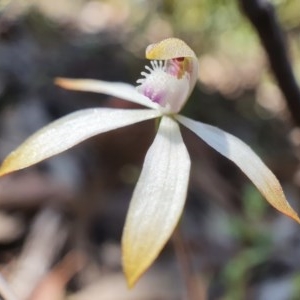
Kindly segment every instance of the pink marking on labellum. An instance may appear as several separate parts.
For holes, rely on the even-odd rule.
[[[151,66],[146,66],[145,69],[149,72],[141,72],[142,78],[137,80],[138,85],[137,90],[154,102],[167,109],[171,113],[178,112],[186,101],[188,96],[190,86],[189,85],[191,76],[190,69],[190,62],[189,58],[180,57],[164,61],[150,61]]]

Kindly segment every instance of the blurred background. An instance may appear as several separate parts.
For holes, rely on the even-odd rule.
[[[184,299],[239,300],[243,299],[270,300],[300,300],[300,229],[298,225],[269,206],[252,184],[233,164],[216,153],[185,128],[181,129],[192,159],[191,178],[186,206],[176,237],[170,241],[156,262],[131,291],[127,290],[121,267],[120,239],[129,202],[147,150],[155,135],[153,121],[148,121],[95,137],[58,156],[27,169],[0,179],[0,272],[18,299],[119,300],[175,300]],[[49,122],[77,109],[100,106],[130,108],[135,105],[106,95],[65,91],[53,85],[54,77],[90,78],[135,83],[147,62],[144,58],[146,45],[171,36],[179,37],[188,43],[198,56],[200,65],[198,84],[183,112],[186,116],[218,126],[241,138],[254,149],[278,177],[292,206],[300,212],[300,128],[295,126],[285,100],[270,70],[267,56],[261,45],[257,34],[241,11],[238,1],[211,0],[0,0],[0,156],[1,160],[28,136]],[[300,78],[300,2],[296,0],[271,0],[285,35],[295,77]]]

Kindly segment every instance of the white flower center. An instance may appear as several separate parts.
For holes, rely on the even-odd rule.
[[[141,75],[145,78],[138,79],[137,82],[138,83],[137,90],[150,99],[165,108],[167,113],[178,113],[185,103],[189,94],[190,73],[185,69],[188,64],[184,62],[185,58],[179,58],[165,61],[151,61],[151,67],[147,66],[144,68],[149,72],[141,72]]]

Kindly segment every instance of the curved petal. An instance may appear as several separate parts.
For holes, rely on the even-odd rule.
[[[196,56],[193,50],[183,41],[177,38],[169,38],[157,43],[149,45],[146,50],[146,58],[153,60],[153,59],[158,60],[167,60],[184,57],[190,58],[191,62],[190,73],[191,73],[189,93],[188,96],[192,91],[194,87],[198,77],[198,61]]]
[[[158,104],[153,102],[148,98],[138,92],[135,87],[129,84],[116,82],[108,82],[99,80],[89,79],[77,79],[59,78],[55,78],[55,84],[61,87],[69,90],[73,90],[91,92],[101,93],[109,95],[125,100],[135,103],[140,104],[147,107],[155,109],[159,108]]]
[[[133,194],[126,220],[122,239],[123,265],[129,287],[131,287],[153,262],[159,254],[171,235],[178,222],[182,212],[186,197],[190,168],[190,159],[180,133],[178,125],[174,120],[168,117],[163,117],[157,134],[153,143],[147,153],[141,174]]]
[[[0,176],[16,170],[22,169],[62,152],[83,141],[95,135],[111,130],[160,116],[160,112],[155,110],[138,109],[132,110],[100,108],[95,109],[87,109],[72,113],[50,124],[38,131],[30,137],[5,159],[0,169]]]
[[[228,133],[213,126],[198,122],[182,116],[175,117],[184,125],[195,133],[209,145],[221,154],[235,163],[248,177],[263,195],[270,204],[278,210],[300,223],[300,220],[297,214],[289,204],[285,197],[280,184],[276,177],[270,170],[254,152],[249,146],[236,137]]]

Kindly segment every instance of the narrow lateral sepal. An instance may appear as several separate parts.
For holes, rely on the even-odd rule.
[[[94,109],[86,109],[77,111],[59,119],[42,128],[31,136],[15,150],[9,154],[2,164],[0,171],[0,176],[11,172],[25,168],[62,152],[95,135],[142,121],[160,116],[160,112],[156,110],[144,109],[138,109],[134,110],[124,109],[96,108]]]
[[[181,116],[176,117],[178,121],[187,127],[218,152],[236,164],[253,183],[271,205],[284,214],[295,220],[296,222],[300,223],[300,220],[298,215],[290,205],[285,196],[281,186],[277,178],[248,145],[236,137],[220,129],[210,125]]]

